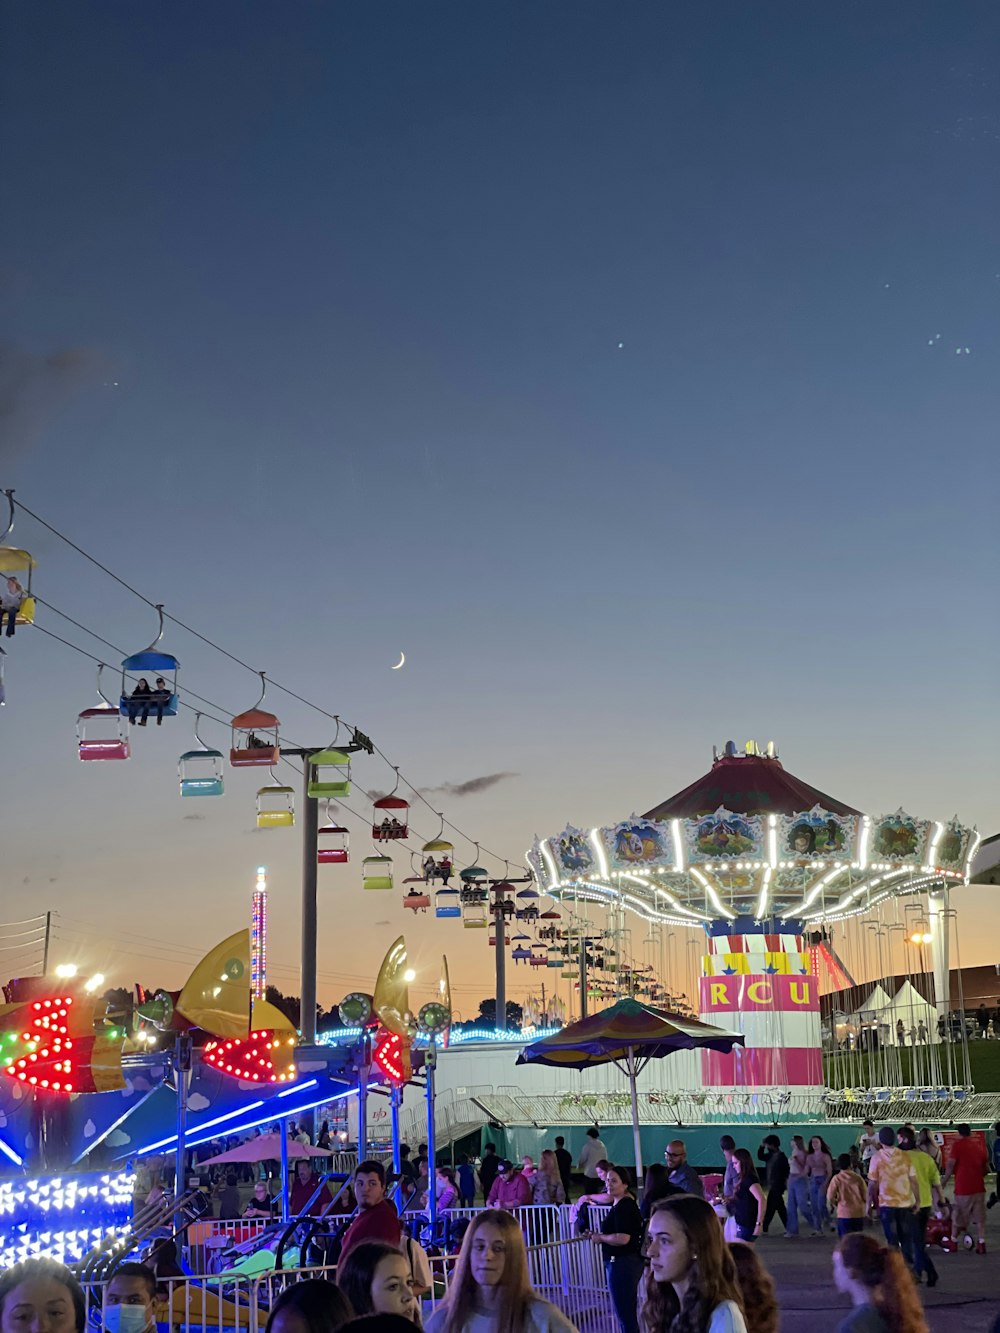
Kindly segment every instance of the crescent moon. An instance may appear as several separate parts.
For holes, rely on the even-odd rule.
[[[401,653],[399,662],[390,669],[399,670],[404,666],[405,662],[405,654],[401,649]]]

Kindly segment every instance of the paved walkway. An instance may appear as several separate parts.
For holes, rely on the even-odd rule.
[[[777,1283],[783,1333],[833,1333],[850,1305],[834,1288],[831,1273],[831,1256],[836,1240],[835,1236],[808,1237],[786,1240],[777,1235],[764,1237],[758,1243],[758,1253]],[[988,1213],[987,1256],[979,1256],[962,1251],[947,1255],[934,1246],[930,1252],[941,1277],[935,1289],[920,1288],[932,1333],[988,1333],[1000,1309],[1000,1205]]]

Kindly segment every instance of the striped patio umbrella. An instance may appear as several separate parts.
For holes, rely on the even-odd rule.
[[[609,1063],[617,1065],[629,1078],[637,1180],[642,1172],[637,1089],[637,1076],[650,1059],[658,1059],[678,1050],[705,1049],[729,1053],[735,1044],[744,1044],[744,1037],[688,1017],[654,1008],[633,999],[623,999],[607,1009],[571,1024],[558,1032],[523,1048],[518,1057],[518,1065],[536,1062],[556,1067],[582,1069]]]

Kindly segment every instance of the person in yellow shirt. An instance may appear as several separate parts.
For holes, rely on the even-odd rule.
[[[938,1273],[926,1249],[926,1230],[932,1206],[939,1205],[942,1197],[940,1171],[932,1156],[918,1148],[914,1133],[908,1129],[902,1129],[898,1136],[899,1147],[906,1155],[917,1176],[919,1199],[919,1207],[913,1218],[912,1227],[914,1270],[916,1280],[920,1283],[922,1275],[926,1273],[927,1287],[934,1287],[938,1282]]]
[[[895,1131],[886,1125],[878,1131],[880,1150],[872,1161],[869,1172],[868,1202],[870,1207],[877,1208],[887,1243],[900,1249],[909,1266],[914,1268],[913,1251],[914,1214],[919,1207],[919,1193],[918,1180],[909,1155],[898,1148]]]
[[[866,1211],[866,1184],[862,1176],[852,1169],[850,1154],[844,1153],[837,1158],[837,1171],[832,1178],[827,1189],[827,1205],[835,1213],[837,1233],[840,1238],[851,1232],[862,1230]]]

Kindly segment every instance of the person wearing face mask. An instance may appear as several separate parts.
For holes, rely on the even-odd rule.
[[[103,1312],[103,1324],[108,1333],[146,1333],[155,1325],[156,1278],[152,1269],[141,1263],[127,1262],[118,1266],[105,1289]]]
[[[659,1201],[654,1207],[650,1219],[646,1249],[650,1264],[640,1295],[639,1326],[642,1333],[664,1333],[675,1327],[690,1333],[747,1333],[743,1302],[734,1261],[712,1206],[695,1196],[680,1196]]]
[[[466,1232],[447,1294],[428,1321],[426,1333],[575,1333],[574,1327],[558,1308],[536,1294],[530,1283],[527,1253],[523,1234],[517,1221],[510,1213],[497,1209],[485,1209],[475,1216]]]
[[[410,1263],[400,1250],[381,1242],[365,1242],[353,1247],[348,1258],[339,1264],[336,1277],[337,1284],[357,1316],[372,1314],[398,1315],[418,1323],[418,1309]]]
[[[27,1259],[0,1274],[0,1330],[4,1333],[21,1333],[25,1329],[34,1330],[42,1327],[49,1333],[83,1333],[86,1320],[86,1304],[83,1290],[71,1270],[64,1265],[48,1258]]]

